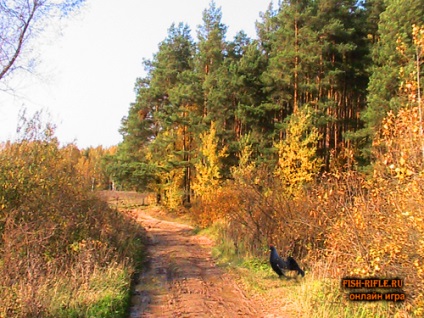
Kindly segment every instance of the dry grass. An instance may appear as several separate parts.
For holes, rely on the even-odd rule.
[[[214,252],[215,257],[234,274],[238,277],[240,282],[251,296],[260,297],[268,304],[272,314],[285,317],[318,318],[338,318],[411,317],[420,316],[413,314],[411,303],[375,302],[352,302],[348,300],[348,291],[341,288],[340,278],[328,278],[328,266],[322,261],[307,269],[305,277],[301,278],[294,273],[288,273],[288,278],[279,279],[277,275],[273,272],[268,262],[269,253],[263,251],[263,257],[257,258],[236,256],[230,243],[218,239],[219,244]],[[209,229],[202,232],[217,239],[215,226],[214,230]],[[304,263],[300,261],[302,268]]]
[[[17,143],[4,145],[0,152],[0,180],[2,184],[0,191],[0,294],[0,317],[124,317],[129,300],[131,276],[135,269],[143,252],[142,236],[143,231],[130,216],[120,213],[85,189],[86,183],[75,168],[67,149],[60,149],[55,141],[25,141]]]

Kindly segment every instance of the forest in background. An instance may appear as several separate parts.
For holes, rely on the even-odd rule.
[[[107,171],[119,188],[156,192],[160,203],[172,210],[185,211],[202,227],[219,225],[220,239],[230,254],[260,257],[264,248],[271,242],[308,264],[312,272],[332,278],[350,275],[404,276],[415,314],[422,313],[424,306],[423,279],[424,259],[423,182],[422,69],[424,42],[424,1],[361,1],[305,0],[301,1],[283,1],[264,12],[257,23],[257,39],[250,39],[242,30],[231,40],[227,39],[221,9],[212,1],[203,14],[203,24],[199,25],[194,39],[188,26],[183,23],[173,24],[152,58],[143,60],[147,76],[137,79],[135,85],[136,99],[122,123],[123,140],[114,155],[107,157]]]
[[[389,111],[397,112],[401,107],[418,107],[418,100],[410,97],[417,94],[417,66],[420,73],[421,60],[420,45],[413,40],[414,26],[418,27],[423,23],[421,1],[403,2],[401,7],[395,1],[284,1],[276,8],[270,6],[257,23],[257,39],[249,39],[242,30],[230,41],[226,39],[226,26],[221,22],[222,12],[213,1],[203,13],[203,24],[197,28],[197,42],[193,39],[190,28],[183,23],[171,25],[165,40],[159,44],[158,52],[150,59],[144,60],[146,75],[135,82],[136,99],[122,123],[121,131],[124,139],[108,168],[121,188],[148,189],[161,193],[164,203],[171,206],[190,201],[199,194],[195,189],[201,178],[208,177],[212,180],[232,179],[231,169],[240,163],[240,154],[246,146],[251,147],[251,160],[274,171],[281,169],[282,158],[287,155],[284,146],[290,139],[287,125],[296,123],[305,147],[316,150],[307,157],[318,161],[308,171],[313,176],[336,167],[347,169],[369,170],[373,161],[372,144],[381,127],[381,122]],[[217,165],[217,170],[201,171],[208,163]],[[300,164],[292,157],[294,167]],[[219,158],[212,158],[214,149]]]

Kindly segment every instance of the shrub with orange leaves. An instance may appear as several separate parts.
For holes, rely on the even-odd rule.
[[[241,161],[243,169],[233,168],[234,179],[223,187],[203,212],[210,217],[203,225],[209,225],[218,220],[226,226],[220,235],[232,243],[237,254],[262,256],[266,245],[273,243],[281,249],[284,255],[290,254],[298,258],[302,263],[321,276],[336,278],[353,275],[362,276],[399,277],[405,279],[405,291],[408,297],[410,311],[418,315],[424,311],[424,180],[420,133],[416,108],[402,110],[396,115],[389,113],[383,123],[381,133],[374,143],[375,169],[374,175],[366,176],[351,169],[354,165],[349,155],[348,165],[334,166],[332,173],[324,173],[317,182],[303,188],[301,193],[295,197],[287,197],[282,190],[280,180],[264,166],[258,167],[248,161],[248,150]]]
[[[0,146],[0,288],[2,296],[0,300],[0,317],[49,317],[68,316],[57,312],[64,305],[55,303],[60,298],[69,304],[71,298],[75,299],[85,287],[83,285],[105,269],[116,269],[121,266],[121,274],[126,275],[129,284],[131,272],[131,259],[140,252],[136,250],[138,227],[126,217],[110,208],[91,193],[89,183],[79,172],[69,152],[70,148],[61,148],[49,129],[43,132],[34,131],[39,125],[26,127],[24,137],[15,142],[8,142]],[[82,307],[81,303],[76,303],[75,307]],[[66,312],[70,308],[63,308]],[[60,294],[62,290],[66,295]]]
[[[375,173],[375,177],[381,177],[385,179],[389,179],[393,177],[399,180],[411,179],[422,173],[424,168],[424,162],[423,158],[424,154],[424,144],[423,135],[421,129],[421,123],[419,119],[419,111],[417,107],[411,108],[402,108],[396,115],[390,111],[382,123],[382,127],[379,134],[375,139],[373,144],[376,161],[374,167]]]
[[[400,110],[396,115],[391,111],[383,121],[380,133],[374,141],[374,155],[375,159],[373,176],[367,180],[363,178],[353,178],[345,179],[345,183],[356,183],[356,191],[351,200],[345,200],[346,204],[339,207],[339,214],[327,235],[326,244],[327,258],[341,275],[396,277],[405,278],[405,290],[409,296],[416,314],[424,312],[424,185],[424,163],[422,149],[422,138],[417,107]]]

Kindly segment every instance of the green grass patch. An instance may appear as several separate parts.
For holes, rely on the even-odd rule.
[[[96,270],[87,282],[82,281],[77,278],[70,279],[65,277],[58,279],[53,283],[47,284],[44,288],[40,288],[41,295],[39,296],[44,300],[46,309],[44,315],[50,317],[72,317],[100,317],[104,318],[113,317],[125,317],[130,301],[130,295],[131,273],[122,265],[116,264],[107,268]]]
[[[304,311],[303,317],[320,318],[324,317],[331,318],[347,317],[360,318],[375,318],[392,317],[413,317],[407,314],[406,305],[402,303],[395,304],[395,303],[383,301],[371,302],[353,302],[348,300],[348,296],[345,291],[341,290],[339,279],[330,279],[309,277],[302,282],[296,290],[291,291],[286,295],[298,306],[303,305]]]

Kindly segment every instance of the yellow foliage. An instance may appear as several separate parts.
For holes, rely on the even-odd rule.
[[[374,154],[376,159],[374,175],[385,178],[389,178],[393,177],[399,180],[404,180],[420,174],[424,170],[423,151],[423,137],[420,128],[420,124],[418,113],[418,107],[412,108],[404,108],[400,110],[396,116],[393,112],[389,112],[383,121],[380,133],[374,140]]]
[[[202,134],[200,136],[201,143],[199,149],[200,156],[195,164],[195,178],[192,185],[192,188],[197,196],[204,200],[210,199],[214,192],[219,189],[221,181],[221,175],[220,171],[221,167],[220,159],[227,156],[225,148],[218,150],[218,139],[216,136],[215,122],[211,122],[211,126],[209,131]]]
[[[320,137],[317,128],[311,125],[311,114],[307,109],[299,111],[297,114],[291,116],[290,121],[286,130],[286,138],[278,143],[274,145],[278,151],[278,164],[275,173],[280,179],[286,192],[290,195],[296,195],[305,183],[311,182],[319,171],[322,164],[322,160],[316,157],[317,143]]]
[[[163,130],[154,141],[159,144],[166,143],[165,151],[156,153],[156,147],[149,148],[146,154],[146,158],[151,162],[155,164],[159,172],[155,175],[156,179],[148,185],[149,187],[157,193],[161,193],[161,202],[169,209],[173,210],[180,206],[183,200],[184,192],[182,188],[184,177],[184,171],[185,167],[181,165],[178,153],[177,141],[179,132],[176,130]]]
[[[241,150],[238,156],[239,161],[237,166],[230,167],[230,169],[232,176],[237,184],[246,184],[251,182],[252,178],[255,180],[257,176],[255,174],[256,166],[255,162],[251,159],[253,151],[250,139],[250,135],[246,135],[240,140]]]
[[[108,154],[113,154],[117,149],[113,147],[109,149],[99,146],[94,148],[92,147],[85,149],[81,151],[71,144],[63,149],[64,152],[69,152],[69,156],[78,156],[74,159],[75,161],[75,167],[82,176],[88,181],[90,186],[92,190],[98,189],[105,190],[109,188],[109,176],[105,174],[102,164],[102,159]],[[79,155],[72,155],[73,152],[77,152]]]
[[[359,179],[360,184],[351,188],[353,192],[353,200],[345,201],[344,205],[336,205],[332,208],[339,208],[339,213],[327,237],[327,248],[331,253],[347,270],[344,275],[382,276],[403,277],[406,281],[405,291],[410,295],[412,303],[422,309],[422,299],[424,291],[424,277],[423,272],[424,250],[422,237],[424,237],[424,180],[422,172],[423,166],[422,156],[420,147],[421,141],[419,133],[416,108],[403,109],[396,115],[390,112],[383,122],[381,132],[374,144],[376,158],[374,176],[370,180]],[[345,178],[347,185],[355,180],[351,178]]]
[[[173,169],[169,171],[161,173],[161,178],[165,181],[162,187],[162,191],[165,193],[163,202],[169,209],[173,210],[177,208],[181,205],[183,195],[183,191],[181,188],[184,176],[184,173],[183,169]]]

